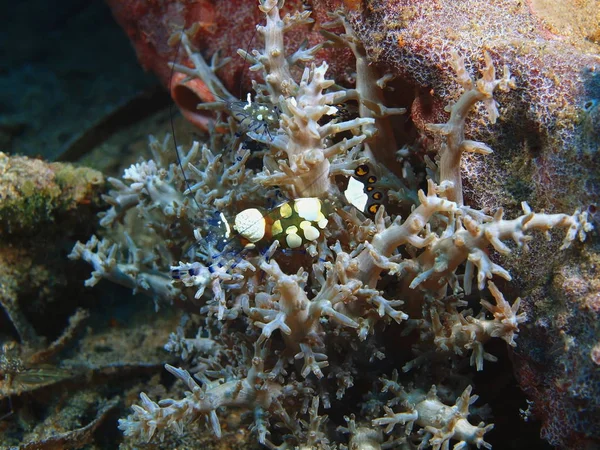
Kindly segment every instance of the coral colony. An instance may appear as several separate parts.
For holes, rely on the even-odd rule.
[[[341,12],[332,15],[331,29],[345,30],[342,35],[326,31],[327,45],[350,48],[357,60],[355,88],[343,88],[326,78],[327,62],[315,66],[314,57],[321,45],[285,54],[285,30],[312,22],[308,11],[280,17],[281,0],[260,0],[265,23],[257,27],[264,49],[240,53],[263,78],[244,102],[228,93],[216,76],[217,60],[207,65],[191,46],[185,33],[177,36],[195,67],[174,66],[176,70],[203,81],[219,101],[200,106],[215,117],[207,142],[193,144],[176,164],[168,136],[162,143],[151,137],[150,146],[155,159],[131,165],[106,197],[111,206],[101,219],[107,237],[77,244],[70,257],[87,261],[94,267],[88,286],[104,278],[153,297],[156,302],[174,304],[195,312],[171,336],[165,348],[181,357],[181,367],[165,367],[189,389],[182,398],[154,401],[142,392],[140,404],[119,424],[125,435],[144,441],[161,439],[168,430],[180,433],[204,420],[217,436],[221,436],[220,417],[232,409],[239,410],[259,442],[270,448],[429,448],[490,448],[484,436],[493,426],[475,404],[477,388],[468,375],[497,359],[484,348],[489,339],[501,339],[514,348],[520,324],[526,320],[517,298],[506,299],[500,289],[512,276],[489,255],[492,249],[502,255],[558,228],[565,232],[562,249],[591,230],[584,211],[572,215],[535,213],[523,202],[523,215],[507,220],[501,211],[479,211],[464,204],[460,171],[462,152],[491,153],[492,148],[464,137],[464,122],[475,106],[483,106],[492,124],[500,116],[493,92],[516,87],[507,66],[499,77],[490,56],[486,54],[479,79],[469,74],[460,55],[451,55],[457,80],[464,91],[449,110],[449,122],[429,125],[439,156],[419,177],[404,158],[407,148],[397,152],[403,168],[400,179],[376,161],[377,146],[394,144],[389,117],[405,111],[383,105],[386,77],[378,78],[366,60],[364,49]],[[337,423],[327,419],[327,411],[336,411]]]

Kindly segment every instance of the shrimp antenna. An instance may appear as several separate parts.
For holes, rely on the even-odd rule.
[[[253,42],[255,38],[257,33],[256,27],[246,45],[246,51],[243,58],[243,63],[242,72],[240,78],[239,86],[238,91],[240,100],[242,100],[243,92],[243,86],[244,76],[246,71],[248,67],[248,51]]]
[[[173,115],[173,107],[174,103],[172,100],[169,105],[169,117],[170,125],[175,152],[176,157],[178,165],[181,171],[186,189],[189,192],[191,192],[191,186],[187,177],[184,170],[178,148],[177,140],[175,131]],[[171,64],[168,89],[171,93],[173,87],[172,85],[175,68],[175,64]],[[182,37],[178,41],[175,56],[175,62],[179,57],[180,51],[182,43]],[[194,193],[191,194],[192,198],[199,210],[200,206],[197,201],[195,197]],[[182,36],[184,32],[183,28],[179,36]]]

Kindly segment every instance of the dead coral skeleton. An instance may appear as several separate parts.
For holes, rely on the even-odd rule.
[[[107,230],[105,238],[77,244],[70,257],[87,260],[94,268],[89,286],[104,277],[167,302],[182,302],[197,309],[205,323],[188,339],[183,328],[170,338],[167,349],[180,353],[188,368],[166,367],[188,389],[183,399],[151,400],[146,394],[119,426],[128,437],[145,440],[163,436],[170,429],[182,434],[186,426],[204,417],[217,436],[221,434],[218,411],[222,406],[254,412],[252,429],[268,448],[311,448],[319,435],[322,448],[337,448],[335,432],[318,412],[332,407],[331,389],[341,398],[358,380],[375,387],[379,382],[359,368],[382,357],[398,361],[394,351],[384,348],[381,329],[394,326],[407,334],[418,330],[420,358],[404,364],[405,371],[441,360],[433,355],[456,358],[471,353],[471,364],[481,371],[484,359],[495,360],[483,347],[488,340],[499,337],[514,347],[519,325],[525,320],[517,299],[511,306],[491,279],[499,277],[510,281],[511,275],[487,252],[491,247],[502,255],[511,252],[508,241],[525,250],[537,232],[565,228],[564,249],[591,230],[586,214],[539,214],[523,204],[523,216],[506,220],[501,209],[492,215],[463,205],[460,172],[460,156],[465,150],[486,154],[492,151],[485,144],[464,139],[464,120],[478,102],[484,102],[492,122],[499,116],[493,91],[515,87],[507,67],[499,80],[487,53],[481,79],[475,79],[466,71],[462,58],[452,54],[458,81],[465,91],[451,109],[449,122],[430,126],[440,142],[439,174],[427,181],[427,190],[417,189],[405,196],[415,205],[404,218],[382,207],[370,219],[336,199],[342,198],[336,177],[347,176],[364,161],[377,168],[377,143],[390,138],[389,116],[398,112],[383,106],[383,83],[378,83],[373,69],[366,70],[359,43],[339,14],[336,19],[346,27],[344,36],[327,35],[338,45],[349,46],[357,56],[360,86],[347,90],[326,79],[327,63],[316,66],[313,62],[318,46],[286,54],[284,32],[292,26],[304,26],[312,20],[306,11],[280,17],[281,0],[261,0],[259,6],[267,22],[257,28],[264,41],[264,49],[243,54],[264,77],[264,83],[254,83],[255,103],[267,105],[265,112],[278,110],[266,134],[233,119],[223,120],[229,101],[202,106],[219,112],[215,130],[208,144],[196,144],[183,156],[181,167],[168,159],[168,143],[150,140],[156,160],[138,163],[127,170],[122,180],[110,179],[113,189],[106,198],[112,206],[100,221]],[[368,448],[391,448],[394,443],[441,449],[456,441],[454,448],[490,447],[482,438],[492,425],[469,423],[472,387],[453,393],[454,407],[441,401],[432,385],[445,381],[414,377],[415,387],[402,388],[396,373],[386,386],[392,400],[374,399],[372,407],[349,411],[346,432],[351,443],[365,442]],[[328,223],[304,253],[283,252],[276,240],[260,251],[253,245],[242,247],[226,220],[245,208],[251,209],[276,200],[275,184],[290,201],[276,206],[279,221],[300,210],[299,201],[309,197],[331,206]],[[183,34],[182,44],[196,66],[180,70],[205,82],[216,97],[231,98],[215,75],[216,67],[206,65]],[[338,122],[337,115],[341,103],[351,100],[361,105],[358,117]],[[462,298],[472,294],[475,287],[482,297],[477,316]],[[406,183],[397,189],[409,191],[414,179],[409,166],[405,166]],[[243,145],[246,138],[263,146],[255,155]],[[299,82],[292,75],[294,65],[305,65]],[[291,235],[307,224],[298,223],[285,229]],[[277,420],[287,434],[280,433],[270,422]],[[181,250],[192,241],[198,243],[188,253]],[[392,437],[384,443],[381,427]],[[489,291],[496,304],[484,299]]]

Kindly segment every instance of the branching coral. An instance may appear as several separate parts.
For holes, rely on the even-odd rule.
[[[439,449],[456,440],[455,448],[490,446],[482,438],[492,426],[468,422],[474,400],[469,383],[445,397],[458,399],[453,407],[440,400],[433,385],[445,385],[446,377],[402,375],[383,382],[390,401],[377,396],[378,375],[374,360],[386,358],[406,371],[422,366],[449,364],[469,352],[475,369],[482,370],[484,360],[496,359],[483,348],[490,339],[501,338],[512,347],[525,314],[519,312],[519,299],[511,306],[492,279],[512,277],[489,249],[508,255],[512,243],[524,250],[538,231],[567,230],[562,247],[567,249],[576,239],[583,240],[591,228],[586,213],[576,211],[573,215],[535,213],[523,202],[523,216],[506,220],[501,209],[492,215],[463,204],[460,169],[462,152],[490,153],[487,145],[464,138],[464,121],[475,105],[483,102],[493,123],[499,114],[493,90],[515,87],[507,67],[499,80],[487,53],[481,79],[472,78],[459,55],[453,55],[457,79],[465,91],[451,108],[449,122],[428,127],[435,135],[439,171],[426,187],[406,194],[415,204],[405,218],[381,206],[371,218],[341,201],[340,187],[355,168],[364,163],[383,173],[376,146],[390,133],[389,117],[394,112],[383,104],[384,94],[372,91],[379,77],[366,62],[361,46],[339,12],[334,23],[344,25],[345,35],[326,34],[335,45],[349,46],[357,57],[357,89],[345,89],[326,79],[327,63],[316,66],[311,62],[319,46],[287,54],[283,35],[289,27],[309,24],[309,12],[280,17],[281,1],[260,0],[267,24],[258,27],[265,48],[242,54],[253,63],[252,70],[262,72],[264,83],[255,83],[255,97],[242,102],[233,101],[216,80],[215,70],[195,55],[195,67],[183,69],[188,76],[201,78],[223,101],[201,106],[215,112],[210,142],[194,145],[178,165],[167,159],[168,142],[150,141],[156,161],[140,162],[126,171],[122,181],[110,179],[114,188],[106,198],[112,206],[100,222],[108,229],[104,240],[94,237],[86,244],[78,243],[70,256],[88,261],[95,267],[89,285],[103,277],[169,302],[184,303],[203,318],[200,329],[181,328],[166,347],[181,354],[189,369],[166,366],[188,389],[183,399],[154,401],[142,393],[142,403],[119,425],[127,436],[148,440],[172,430],[182,434],[188,424],[205,417],[216,435],[220,435],[219,410],[222,406],[254,412],[252,429],[268,448],[313,447],[319,435],[322,448],[342,448],[344,440],[368,442],[369,448],[389,448],[394,441]],[[268,239],[267,227],[274,235],[279,221],[295,213],[306,219],[282,231],[293,234],[305,229],[306,250],[291,245],[281,250],[279,240]],[[409,334],[417,338],[420,356],[410,362],[402,358],[401,351],[386,343],[382,331],[386,327],[403,339]],[[349,415],[346,439],[337,435],[332,423],[319,415],[319,409],[340,408]],[[266,232],[244,246],[245,226],[259,227],[238,219],[240,211],[256,211],[265,211],[257,220]],[[339,402],[359,380],[366,400],[361,411]],[[308,239],[309,218],[303,216],[301,203],[314,205],[312,220],[329,223],[322,230],[312,228]],[[358,103],[358,115],[349,119],[338,115],[346,102]],[[407,191],[416,183],[407,169],[395,189]],[[186,35],[178,36],[187,52],[194,54]],[[186,338],[186,330],[195,332],[196,339]],[[391,440],[383,442],[382,425]],[[403,412],[394,412],[394,406],[403,403]],[[181,250],[191,242],[196,243],[188,252]],[[299,82],[293,76],[300,65]],[[236,216],[233,230],[227,223]]]
[[[468,422],[469,406],[477,400],[477,396],[471,396],[472,387],[468,386],[457,400],[454,406],[448,406],[441,402],[437,395],[436,387],[432,386],[427,394],[416,389],[407,394],[402,386],[397,384],[397,373],[394,373],[391,380],[384,380],[384,386],[381,392],[389,392],[394,394],[394,399],[385,406],[385,416],[373,420],[373,425],[387,425],[386,432],[390,433],[397,424],[406,425],[407,435],[411,432],[415,424],[424,428],[422,445],[429,445],[435,450],[442,448],[449,448],[450,438],[459,441],[453,448],[465,448],[469,442],[479,448],[492,448],[483,439],[484,434],[494,426],[481,423],[477,427]],[[391,407],[400,402],[407,411],[396,414]]]

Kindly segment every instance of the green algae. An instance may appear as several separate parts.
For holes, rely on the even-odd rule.
[[[104,178],[101,173],[93,169],[77,167],[62,163],[47,163],[40,160],[17,156],[9,156],[0,152],[0,236],[11,234],[30,234],[40,232],[49,233],[60,230],[64,231],[64,219],[73,218],[78,207],[98,205],[100,192],[104,184]]]

